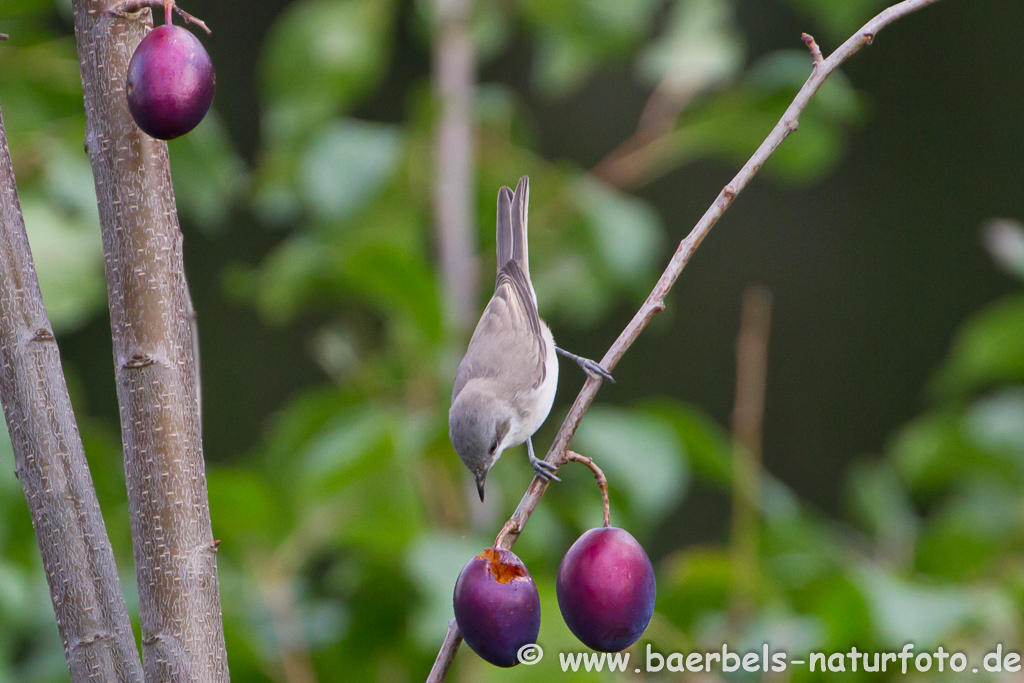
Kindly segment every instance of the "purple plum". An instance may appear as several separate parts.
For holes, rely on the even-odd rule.
[[[563,559],[557,575],[557,598],[563,618],[570,629],[582,643],[595,650],[616,653],[635,643],[644,632],[653,615],[656,593],[655,577],[652,565],[644,550],[631,534],[619,527],[594,528],[583,534],[571,547]]]
[[[488,548],[467,563],[459,576],[454,593],[454,610],[456,621],[465,641],[480,657],[496,666],[511,667],[519,663],[517,654],[524,645],[536,643],[540,625],[540,600],[535,583],[521,560],[513,552],[502,549]]]
[[[168,140],[181,136],[195,128],[205,116],[213,100],[215,88],[215,76],[210,57],[198,39],[188,30],[168,23],[153,30],[140,42],[128,66],[126,90],[129,109],[138,127],[153,138]]]

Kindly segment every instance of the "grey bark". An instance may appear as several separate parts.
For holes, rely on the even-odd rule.
[[[166,143],[152,139],[138,129],[128,112],[124,89],[127,65],[135,48],[152,25],[149,9],[121,18],[106,12],[113,3],[96,0],[73,0],[73,5],[87,119],[86,144],[94,174],[103,240],[117,390],[125,455],[125,466],[139,596],[145,676],[148,683],[219,683],[229,681],[216,566],[216,545],[212,535],[200,427],[194,352],[188,319],[191,308],[183,267],[182,242],[171,180]]]
[[[142,683],[143,674],[115,564],[64,379],[58,351],[44,305],[27,239],[2,118],[0,113],[0,394],[15,456],[16,471],[28,503],[71,676],[73,683],[99,682]]]

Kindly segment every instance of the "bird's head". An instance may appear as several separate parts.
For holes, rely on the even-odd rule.
[[[511,427],[512,420],[508,406],[489,395],[466,386],[453,403],[449,415],[449,434],[452,443],[463,462],[474,476],[481,501],[484,501],[484,490],[487,474],[494,463],[500,456]]]

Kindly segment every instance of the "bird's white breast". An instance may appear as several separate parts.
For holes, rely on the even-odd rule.
[[[517,402],[520,406],[530,406],[529,410],[524,413],[518,424],[514,425],[506,441],[505,447],[511,447],[523,443],[537,431],[547,418],[552,406],[557,389],[559,365],[552,334],[546,323],[541,324],[547,355],[545,363],[546,371],[544,381],[527,395],[520,398]]]

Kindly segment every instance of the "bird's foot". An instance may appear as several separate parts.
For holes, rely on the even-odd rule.
[[[561,482],[560,478],[556,474],[558,468],[544,460],[537,458],[531,454],[530,457],[530,464],[537,476],[547,482],[554,481]]]
[[[533,446],[532,437],[527,439],[527,445],[529,460],[531,466],[537,476],[546,482],[555,481],[561,481],[556,475],[558,467],[536,457]]]
[[[576,362],[584,371],[589,376],[595,379],[600,377],[614,383],[616,383],[612,375],[596,361],[578,356],[556,346],[556,352]]]

